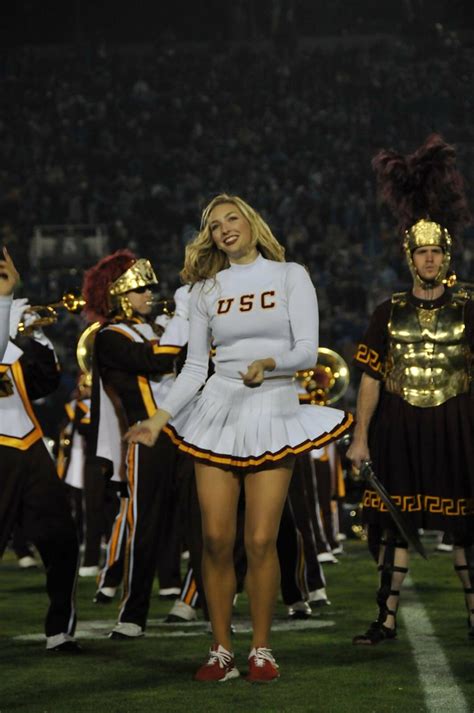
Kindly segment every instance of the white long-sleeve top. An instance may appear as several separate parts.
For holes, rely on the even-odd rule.
[[[206,380],[210,347],[215,347],[214,366],[217,375],[237,380],[241,379],[239,372],[245,373],[249,364],[256,359],[273,358],[277,366],[270,376],[293,376],[295,371],[313,366],[316,362],[318,343],[318,307],[315,289],[306,270],[296,263],[284,263],[268,260],[260,256],[252,263],[244,265],[233,264],[228,268],[217,273],[216,278],[195,284],[191,293],[189,341],[187,359],[182,371],[160,407],[174,416],[189,402]]]
[[[0,296],[0,362],[5,352],[8,344],[9,336],[9,323],[10,309],[13,297],[11,296]]]

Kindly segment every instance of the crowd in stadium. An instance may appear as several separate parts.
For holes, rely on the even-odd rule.
[[[457,145],[467,184],[472,183],[472,99],[468,88],[474,65],[474,51],[433,42],[424,49],[392,38],[387,42],[329,51],[321,47],[282,54],[269,45],[212,49],[165,42],[159,47],[111,48],[99,43],[93,52],[19,50],[6,65],[0,123],[2,238],[18,262],[30,290],[47,300],[58,294],[58,270],[50,270],[44,281],[24,248],[36,225],[105,224],[112,250],[127,245],[153,260],[165,292],[176,287],[185,244],[196,230],[201,207],[207,198],[222,189],[247,197],[263,213],[286,246],[290,258],[307,265],[318,289],[322,317],[321,340],[348,355],[374,305],[407,279],[392,222],[377,207],[370,158],[382,144],[409,151],[434,128]],[[466,245],[461,270],[468,275],[472,256]]]

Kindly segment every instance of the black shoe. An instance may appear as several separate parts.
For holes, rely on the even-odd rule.
[[[113,631],[109,634],[108,638],[113,640],[117,640],[128,641],[135,640],[141,637],[129,636],[119,632]]]
[[[371,646],[376,645],[386,640],[394,640],[397,636],[396,628],[390,629],[378,621],[374,621],[365,634],[354,636],[351,642],[355,645],[364,645]]]
[[[171,623],[188,624],[191,622],[190,621],[182,617],[178,616],[174,614],[168,614],[163,621],[163,623]]]
[[[66,641],[56,646],[45,650],[49,653],[70,654],[74,654],[74,655],[83,653],[81,646],[75,641]]]
[[[101,591],[99,591],[101,590],[97,591],[93,599],[94,604],[95,603],[102,604],[109,604],[113,602],[113,597],[110,597],[105,594]]]

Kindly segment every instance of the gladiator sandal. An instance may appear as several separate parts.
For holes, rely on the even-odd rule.
[[[472,585],[471,572],[467,563],[460,565],[454,565],[454,568],[462,584],[465,597],[465,604],[468,615],[467,619],[468,633],[468,637],[470,640],[474,640],[474,606],[474,588]]]
[[[394,564],[396,552],[395,548],[407,549],[406,543],[400,542],[388,542],[382,541],[381,545],[386,545],[382,563],[377,567],[380,574],[380,586],[377,592],[378,618],[371,623],[367,631],[363,634],[355,636],[351,642],[355,645],[362,645],[371,646],[376,645],[386,640],[394,640],[397,636],[396,617],[401,586],[408,571],[407,567],[398,566]],[[391,627],[387,625],[387,619],[391,619],[390,623]]]

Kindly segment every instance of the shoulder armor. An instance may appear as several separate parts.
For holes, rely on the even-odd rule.
[[[393,293],[391,299],[392,304],[405,304],[407,300],[408,294],[408,292],[404,291],[405,292],[401,292]]]

